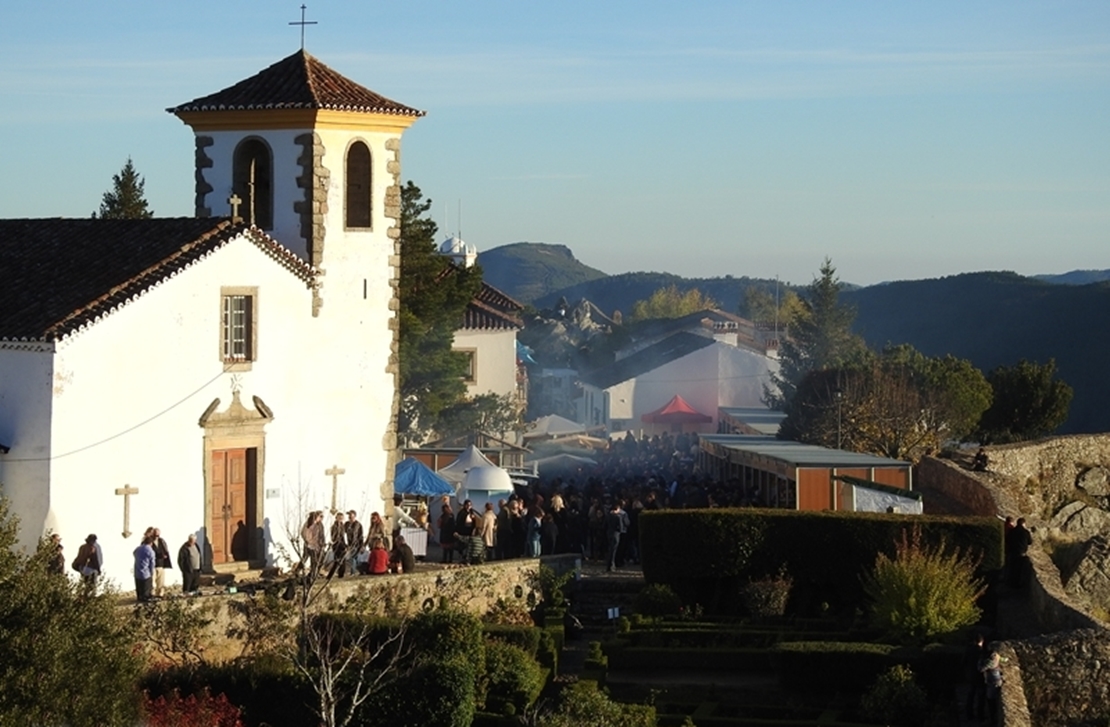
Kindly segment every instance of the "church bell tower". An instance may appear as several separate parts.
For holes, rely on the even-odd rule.
[[[400,209],[400,147],[402,132],[425,113],[386,98],[337,73],[302,49],[249,78],[210,95],[167,109],[189,125],[195,133],[195,212],[198,217],[231,216],[258,227],[327,275],[321,279],[326,300],[343,277],[366,295],[374,267],[398,265],[396,246]]]

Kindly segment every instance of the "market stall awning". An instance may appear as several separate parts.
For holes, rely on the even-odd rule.
[[[528,424],[526,430],[522,436],[525,440],[540,437],[557,437],[575,434],[584,434],[586,430],[585,426],[559,415],[551,414],[540,418]]]
[[[449,482],[455,484],[460,484],[465,480],[467,471],[475,467],[484,466],[494,466],[492,462],[473,445],[469,445],[454,461],[437,471],[438,475]]]
[[[674,424],[697,423],[706,423],[714,421],[711,416],[700,413],[695,409],[679,395],[675,395],[668,403],[659,409],[642,415],[641,420],[648,423]]]
[[[593,468],[597,463],[595,459],[589,457],[567,453],[562,453],[530,461],[528,464],[535,464],[540,473],[547,475],[564,472],[572,472],[582,468]]]
[[[408,457],[397,464],[395,468],[394,493],[429,497],[446,494],[454,494],[455,488],[428,467],[418,460]]]

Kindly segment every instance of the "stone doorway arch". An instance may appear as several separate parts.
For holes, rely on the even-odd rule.
[[[264,517],[265,427],[273,418],[273,413],[258,396],[251,397],[255,408],[248,408],[242,404],[238,390],[233,390],[232,400],[224,411],[219,411],[220,400],[215,398],[197,422],[204,431],[203,456],[204,486],[204,530],[203,539],[205,567],[216,572],[260,567],[266,557],[263,527]]]

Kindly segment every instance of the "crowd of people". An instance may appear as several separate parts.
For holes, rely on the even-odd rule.
[[[174,568],[168,545],[157,527],[147,527],[139,546],[133,551],[136,600],[143,602],[166,597],[165,572]],[[95,589],[100,579],[104,562],[103,550],[95,534],[89,534],[70,565],[86,586]],[[182,587],[185,595],[198,595],[202,560],[202,555],[195,534],[190,534],[177,552],[177,567],[182,571]],[[60,534],[54,533],[50,539],[52,554],[49,565],[50,572],[64,575],[66,558]]]
[[[337,512],[330,527],[324,525],[325,513],[321,510],[311,512],[301,530],[300,536],[301,558],[298,568],[314,575],[325,573],[328,578],[358,575],[383,575],[389,573],[408,573],[415,570],[415,555],[401,533],[402,527],[420,527],[419,523],[401,507],[402,498],[395,495],[393,513],[394,527],[388,531],[384,520],[379,512],[373,512],[366,528],[358,519],[358,514],[354,509],[345,513]]]

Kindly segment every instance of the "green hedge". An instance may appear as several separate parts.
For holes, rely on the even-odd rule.
[[[688,603],[700,603],[713,613],[737,610],[739,589],[749,580],[775,573],[784,563],[794,581],[793,610],[807,612],[830,606],[851,613],[862,601],[860,574],[872,568],[879,552],[891,553],[903,530],[919,523],[926,543],[944,542],[982,556],[980,570],[984,575],[1002,567],[1002,524],[994,518],[963,518],[864,513],[805,512],[746,508],[740,509],[674,510],[645,511],[640,518],[640,541],[644,578],[650,583],[667,583]]]
[[[777,645],[770,650],[770,659],[784,688],[795,689],[832,691],[839,689],[863,689],[870,685],[889,664],[889,655],[895,650],[893,646],[869,643],[823,642],[791,642]]]
[[[546,683],[549,672],[538,664],[533,657],[517,646],[499,641],[491,641],[486,644],[484,684],[485,690],[483,705],[488,712],[511,715],[521,713],[535,702]]]
[[[532,626],[496,625],[483,625],[483,631],[487,639],[516,646],[533,658],[537,656],[541,641],[541,629]]]
[[[768,649],[745,648],[679,648],[657,647],[626,647],[607,643],[606,650],[609,669],[627,671],[682,670],[717,671],[759,671],[768,669],[772,664]]]
[[[650,630],[643,629],[631,631],[620,638],[630,646],[682,648],[738,648],[765,647],[781,642],[811,640],[818,638],[825,640],[846,641],[850,640],[850,635],[847,631],[814,633],[801,630],[782,629],[778,630],[764,629],[689,629],[664,627]]]

